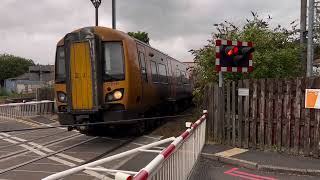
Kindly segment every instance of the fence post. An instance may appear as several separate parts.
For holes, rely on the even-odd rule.
[[[244,106],[244,118],[245,122],[244,137],[244,148],[249,148],[249,129],[250,125],[249,118],[249,109],[250,101],[249,103],[250,99],[251,93],[248,94],[250,95],[245,97]],[[248,80],[244,80],[244,84],[247,89],[248,87],[250,92],[250,81]]]
[[[299,153],[299,149],[300,131],[300,125],[301,107],[300,105],[301,101],[301,80],[302,79],[298,78],[296,80],[296,91],[295,102],[294,107],[295,105],[294,111],[295,109],[294,116],[295,114],[294,135],[294,153],[297,154]]]
[[[315,129],[314,127],[315,131],[315,139],[314,143],[315,141],[313,152],[313,157],[318,158],[319,158],[320,142],[320,110],[315,110]]]
[[[237,126],[238,130],[238,147],[242,147],[243,143],[242,144],[243,138],[243,124],[242,126],[243,122],[243,97],[238,95],[238,122]],[[243,83],[242,80],[239,80],[238,83],[238,88],[242,88],[243,87]]]
[[[231,127],[231,116],[232,118],[231,113],[231,89],[230,82],[226,82],[226,86],[227,96],[226,101],[227,99],[226,107],[227,111],[226,114],[225,118],[226,116],[226,140],[228,145],[232,144],[231,143],[231,136],[230,138],[232,128]]]
[[[277,100],[275,101],[276,105],[275,104],[276,122],[276,130],[275,143],[280,150],[282,144],[281,139],[282,141],[282,116],[281,118],[282,110],[282,80],[278,80],[277,83],[277,97],[276,95]]]
[[[257,80],[253,80],[253,86],[252,84],[253,90],[252,96],[251,101],[252,99],[251,106],[251,110],[250,110],[252,115],[251,116],[251,122],[249,128],[250,126],[250,133],[249,142],[251,142],[252,146],[255,150],[257,142],[257,131],[256,133],[257,125],[257,105],[258,87]]]
[[[232,83],[232,145],[235,146],[236,144],[236,84],[234,80]]]
[[[259,145],[261,149],[264,149],[265,143],[265,106],[265,97],[266,93],[265,88],[265,79],[261,79],[260,82],[260,103],[259,114],[260,120],[259,137]]]

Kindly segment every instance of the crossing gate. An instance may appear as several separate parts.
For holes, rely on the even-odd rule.
[[[87,170],[106,173],[114,175],[115,180],[165,180],[173,179],[176,180],[183,180],[187,179],[200,154],[205,143],[206,125],[207,112],[205,109],[201,118],[200,118],[178,137],[172,137],[153,143],[118,154],[86,164],[63,171],[49,176],[42,180],[54,180],[63,178],[67,176]],[[143,152],[149,152],[158,153],[158,155],[148,164],[138,172],[109,169],[101,167],[101,165],[117,159],[136,154]],[[149,149],[171,142],[171,144],[161,151],[151,150]]]
[[[34,116],[41,115],[49,114],[54,112],[54,101],[51,101],[46,100],[42,101],[38,101],[22,103],[12,103],[0,105],[0,116],[4,117],[17,118],[26,117],[30,117]]]

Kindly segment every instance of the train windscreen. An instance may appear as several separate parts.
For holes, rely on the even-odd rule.
[[[66,78],[65,60],[65,56],[64,47],[62,46],[58,47],[57,46],[56,57],[56,72],[55,70],[56,74],[56,82],[65,82]]]
[[[125,78],[124,63],[124,59],[123,46],[122,42],[104,42],[104,80],[107,81],[117,81],[124,80]]]

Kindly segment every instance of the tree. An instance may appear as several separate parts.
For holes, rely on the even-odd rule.
[[[246,23],[242,26],[239,27],[230,22],[226,21],[214,25],[216,29],[213,34],[213,39],[208,40],[208,45],[196,50],[189,50],[195,57],[195,61],[199,66],[195,69],[199,77],[200,86],[203,86],[209,82],[217,81],[217,73],[214,72],[215,62],[215,47],[214,43],[215,39],[222,39],[246,41],[253,41],[255,49],[253,65],[254,65],[254,70],[251,74],[225,73],[225,79],[234,80],[248,78],[280,78],[293,77],[302,75],[303,71],[300,59],[299,31],[296,27],[296,21],[292,22],[290,28],[285,28],[279,25],[274,28],[270,28],[270,22],[272,19],[270,16],[266,19],[259,17],[257,13],[252,12],[252,19],[246,19]]]
[[[139,40],[148,44],[149,44],[149,42],[150,40],[147,32],[143,32],[140,31],[136,32],[128,32],[128,35]]]
[[[0,82],[2,87],[4,84],[4,80],[10,78],[18,76],[28,72],[28,70],[29,66],[34,65],[34,61],[30,59],[26,59],[24,58],[11,55],[7,54],[0,54]]]

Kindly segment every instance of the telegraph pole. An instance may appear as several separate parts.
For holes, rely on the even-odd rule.
[[[300,19],[300,38],[301,56],[301,63],[303,67],[304,72],[306,72],[307,63],[306,62],[306,36],[307,14],[307,0],[301,0],[301,4]]]
[[[315,15],[314,7],[315,5],[314,0],[309,0],[309,5],[308,22],[308,37],[307,54],[307,77],[311,77],[312,76],[313,68],[313,37],[314,19],[314,13]]]
[[[112,0],[112,28],[115,29],[116,29],[116,0]]]

